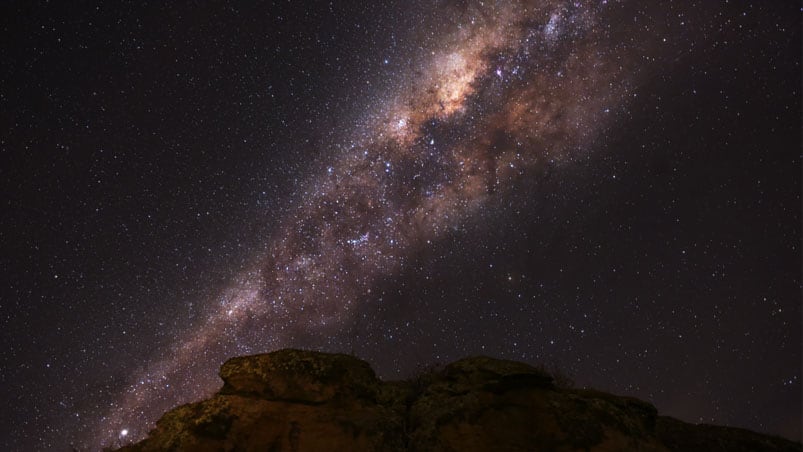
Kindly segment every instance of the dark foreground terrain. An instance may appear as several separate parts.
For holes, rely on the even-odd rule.
[[[367,363],[351,356],[285,349],[274,353],[230,359],[220,368],[224,387],[210,399],[178,407],[164,415],[146,440],[120,449],[126,451],[405,451],[749,451],[801,451],[801,444],[736,428],[688,424],[668,417],[658,416],[654,406],[639,400],[591,390],[574,389],[555,384],[552,375],[525,364],[482,357],[464,359],[404,382],[382,382]]]

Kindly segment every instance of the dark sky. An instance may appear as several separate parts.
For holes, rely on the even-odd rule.
[[[72,444],[89,450],[142,438],[163,411],[217,390],[216,368],[228,357],[294,347],[353,353],[371,363],[382,378],[403,378],[426,366],[480,354],[557,367],[583,385],[651,401],[660,412],[688,421],[730,425],[801,439],[801,10],[798,2],[485,0],[370,2],[124,2],[114,3],[9,1],[0,5],[0,188],[3,194],[0,221],[0,386],[0,447],[4,450],[65,450]]]

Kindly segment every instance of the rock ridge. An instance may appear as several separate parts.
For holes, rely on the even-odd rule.
[[[593,390],[561,387],[549,373],[524,363],[481,357],[466,358],[406,381],[382,382],[366,362],[349,355],[287,349],[265,354],[233,358],[221,366],[222,390],[206,400],[181,406],[166,413],[144,441],[123,447],[121,451],[293,451],[654,451],[801,451],[800,443],[736,428],[689,424],[660,415],[650,403]]]

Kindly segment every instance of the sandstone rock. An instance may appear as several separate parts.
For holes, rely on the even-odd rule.
[[[230,359],[222,366],[220,374],[225,386],[209,400],[178,407],[164,415],[145,441],[122,448],[129,451],[485,451],[801,451],[800,443],[738,429],[710,426],[697,426],[658,416],[653,405],[637,400],[596,391],[557,387],[549,374],[526,364],[483,357],[468,358],[404,382],[381,382],[367,363],[350,356],[283,349],[274,353]]]
[[[257,397],[269,400],[314,404],[320,404],[335,398],[374,401],[380,383],[369,364],[348,355],[316,353],[287,349],[268,354],[233,358],[224,363],[219,373],[224,382],[221,394],[237,394]]]

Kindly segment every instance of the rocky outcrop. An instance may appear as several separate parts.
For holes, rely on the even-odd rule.
[[[713,451],[801,451],[801,444],[740,429],[710,426],[696,426],[658,415],[652,405],[638,400],[595,391],[557,387],[548,373],[522,363],[481,357],[464,359],[404,382],[380,382],[368,364],[351,356],[283,349],[274,353],[230,359],[219,371],[225,385],[216,395],[205,401],[181,406],[165,414],[147,439],[121,449],[127,451],[433,451]]]

